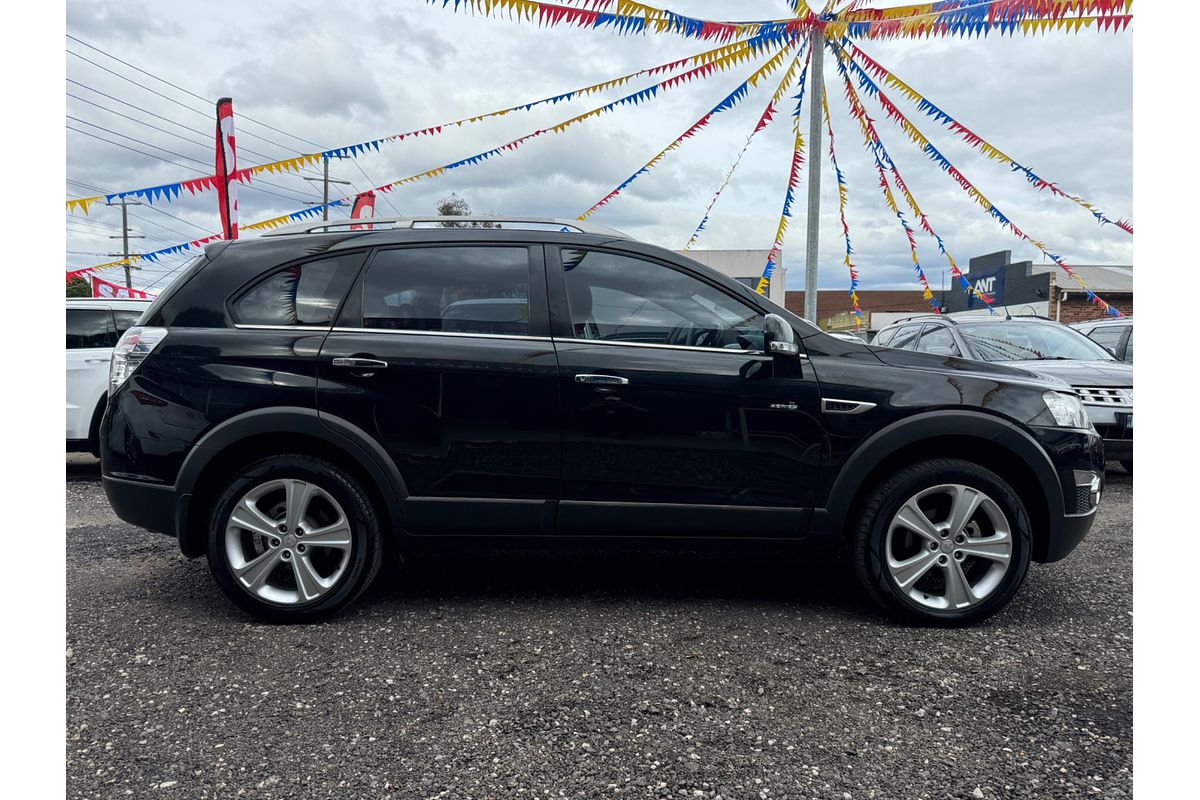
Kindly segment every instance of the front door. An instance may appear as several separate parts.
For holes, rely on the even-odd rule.
[[[392,457],[404,480],[403,523],[408,532],[534,533],[553,530],[553,502],[558,499],[561,450],[559,395],[554,347],[548,334],[543,254],[540,245],[509,244],[405,246],[377,250],[352,289],[338,322],[324,343],[319,360],[319,412],[348,420],[376,438]]]
[[[804,358],[771,357],[764,353],[763,313],[730,290],[679,266],[602,249],[554,249],[549,261],[551,306],[562,384],[564,424],[563,496],[557,517],[560,531],[588,533],[779,536],[802,534],[812,506],[824,450],[817,385],[811,367]]]
[[[66,393],[66,440],[85,440],[89,438],[92,420],[99,401],[106,393],[112,349],[117,341],[111,310],[107,306],[91,305],[85,308],[67,308],[66,313],[66,352],[67,370]]]

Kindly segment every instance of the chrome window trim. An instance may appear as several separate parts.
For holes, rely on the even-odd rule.
[[[347,327],[332,327],[331,332],[348,333],[362,333],[396,335],[407,335],[466,338],[503,339],[509,340],[551,342],[551,337],[528,335],[479,333],[469,332],[410,330],[389,329],[383,328]]]
[[[762,351],[738,349],[716,348],[681,345],[675,345],[614,340],[566,338],[554,338],[555,342],[582,344],[621,346],[701,352],[707,352],[731,354],[769,356]],[[806,358],[801,352],[797,357]]]
[[[234,328],[241,330],[301,330],[319,332],[327,332],[333,329],[329,326],[301,325],[303,324],[289,325],[249,324],[234,323]]]

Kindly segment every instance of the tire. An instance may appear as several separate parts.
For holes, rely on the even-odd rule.
[[[207,541],[208,560],[216,583],[235,605],[258,619],[273,623],[300,623],[316,621],[340,610],[367,590],[380,570],[383,553],[381,523],[373,504],[358,480],[335,464],[307,455],[276,455],[259,460],[239,470],[220,492],[210,519]],[[301,520],[288,529],[287,520]]]
[[[946,458],[917,462],[885,477],[871,489],[850,539],[851,561],[858,580],[873,600],[894,616],[908,623],[935,626],[960,626],[978,622],[1005,607],[1025,580],[1031,552],[1031,527],[1025,508],[1011,487],[995,473],[968,461]],[[943,535],[943,529],[954,527],[953,508],[966,508],[982,494],[977,510],[966,518],[960,551],[956,531]],[[914,501],[925,522],[911,516]],[[902,589],[901,581],[919,575]]]
[[[1133,474],[1133,462],[1131,458],[1127,460],[1121,460],[1120,463],[1125,470],[1128,474]]]

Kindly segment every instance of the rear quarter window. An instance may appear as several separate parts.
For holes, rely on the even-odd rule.
[[[288,266],[273,272],[240,294],[232,303],[232,315],[236,323],[244,325],[330,325],[364,258],[364,253],[352,253]]]
[[[106,308],[68,308],[66,312],[66,350],[77,349],[107,348],[115,346],[116,335],[110,310]]]

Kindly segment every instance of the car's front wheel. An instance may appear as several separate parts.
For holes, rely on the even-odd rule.
[[[1030,557],[1031,535],[1029,519],[1019,498],[1007,483],[991,471],[970,462],[954,459],[933,459],[905,467],[881,481],[868,497],[852,539],[854,569],[867,592],[888,611],[910,622],[940,625],[963,625],[983,619],[1007,605],[1025,578]]]
[[[271,456],[246,466],[230,479],[215,504],[208,535],[208,559],[217,584],[236,605],[261,620],[272,622],[308,622],[324,617],[342,608],[367,589],[381,565],[381,533],[379,519],[366,492],[353,476],[330,462],[304,455]]]

